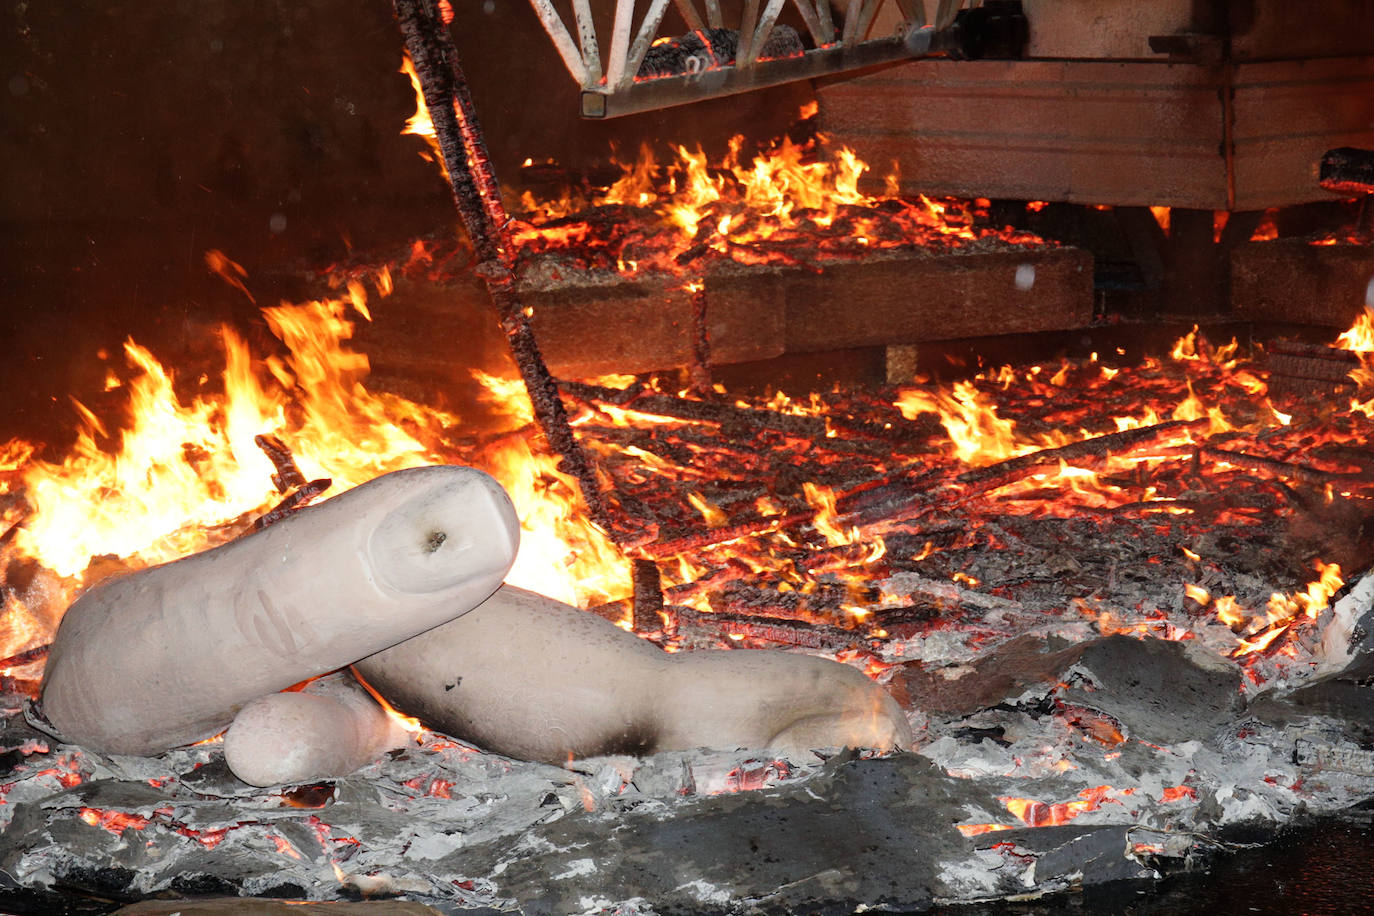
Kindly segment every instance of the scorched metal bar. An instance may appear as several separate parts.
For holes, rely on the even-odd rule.
[[[394,0],[394,9],[429,111],[456,205],[475,250],[478,264],[533,406],[536,420],[560,460],[560,469],[576,479],[592,519],[609,532],[615,530],[607,521],[606,511],[593,465],[573,434],[555,382],[543,358],[528,319],[529,315],[515,288],[510,247],[506,232],[509,221],[458,57],[435,0]]]

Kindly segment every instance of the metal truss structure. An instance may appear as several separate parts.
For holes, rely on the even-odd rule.
[[[719,0],[671,0],[687,32],[662,34],[670,0],[616,0],[608,46],[599,38],[590,0],[570,0],[576,40],[552,0],[529,0],[572,78],[581,86],[581,116],[588,118],[616,117],[909,58],[937,55],[956,57],[982,57],[989,41],[1017,48],[1025,43],[1026,25],[1018,3],[975,2],[965,10],[963,0],[938,0],[929,18],[923,0],[814,0],[744,0],[738,21],[727,22]],[[778,21],[788,5],[795,11],[811,41],[809,48],[797,30]]]

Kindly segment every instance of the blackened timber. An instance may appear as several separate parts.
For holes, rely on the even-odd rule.
[[[1152,445],[1172,434],[1205,428],[1210,421],[1204,420],[1177,420],[1099,436],[1055,448],[1049,448],[970,470],[951,479],[945,471],[922,473],[924,464],[915,464],[874,478],[836,496],[839,514],[833,523],[842,528],[900,521],[958,504],[963,500],[1018,481],[1049,465],[1092,458],[1102,458]],[[749,520],[639,547],[639,554],[650,557],[664,557],[770,531],[813,522],[820,513],[810,508],[801,511]]]
[[[1212,447],[1207,447],[1200,450],[1201,454],[1212,459],[1242,467],[1267,470],[1280,477],[1289,477],[1313,484],[1374,482],[1374,476],[1367,472],[1358,472],[1351,474],[1324,471],[1310,466],[1268,457]]]
[[[34,647],[0,660],[0,669],[7,669],[25,666],[46,659],[51,648],[51,643]]]
[[[662,622],[659,616],[664,606],[664,597],[658,568],[654,560],[636,559],[632,561],[633,600],[632,625],[636,633],[646,633],[661,629]]]
[[[1350,147],[1327,150],[1320,163],[1319,183],[1322,188],[1335,193],[1353,196],[1360,195],[1374,195],[1374,151]]]
[[[689,367],[689,375],[693,390],[704,396],[711,388],[712,382],[709,368],[710,354],[710,342],[706,316],[707,310],[707,295],[705,281],[698,280],[692,292],[691,302],[692,308],[692,355]]]
[[[509,221],[454,44],[440,13],[438,0],[394,0],[393,6],[431,118],[455,204],[476,252],[479,273],[485,282],[541,428],[560,461],[560,469],[577,481],[592,520],[605,530],[613,532],[592,463],[573,434],[555,382],[542,355],[529,322],[531,311],[525,308],[515,288],[508,231]]]
[[[700,529],[684,536],[643,545],[637,550],[642,556],[653,558],[669,558],[688,551],[707,547],[781,528],[785,528],[808,521],[815,516],[814,510],[783,515],[763,517],[716,528]]]
[[[255,530],[260,530],[285,518],[297,510],[303,508],[320,495],[332,485],[332,479],[322,478],[304,484],[280,501],[277,505],[254,521],[253,526]]]
[[[831,414],[824,417],[789,413],[728,403],[681,398],[647,390],[639,381],[624,389],[609,388],[565,380],[559,383],[562,391],[593,406],[599,402],[656,416],[726,426],[742,423],[753,429],[772,430],[801,437],[826,450],[846,452],[865,452],[870,451],[851,440],[856,439],[914,448],[929,446],[932,430],[939,425],[909,421],[894,412],[887,421]]]
[[[1205,420],[1175,420],[1099,436],[1055,448],[1044,449],[964,472],[948,481],[940,479],[942,475],[924,475],[903,480],[900,471],[890,476],[894,482],[852,492],[836,501],[841,513],[835,523],[843,527],[908,518],[1016,482],[1047,466],[1093,458],[1102,458],[1150,446],[1171,435],[1205,428],[1210,421]]]
[[[612,398],[614,389],[601,389],[595,386],[565,382],[567,392],[588,401],[600,400],[642,413],[673,419],[722,425],[741,424],[757,429],[772,429],[810,439],[825,437],[825,418],[797,415],[737,406],[732,404],[690,399],[654,392],[643,393],[627,401]]]
[[[307,484],[306,479],[297,466],[289,449],[280,439],[269,434],[256,435],[254,442],[267,456],[273,464],[275,472],[270,478],[277,491],[283,494]]]

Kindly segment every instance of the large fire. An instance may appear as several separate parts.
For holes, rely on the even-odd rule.
[[[221,384],[189,396],[179,393],[175,374],[131,339],[125,346],[125,370],[111,369],[108,385],[127,392],[124,415],[115,421],[74,402],[79,419],[75,442],[61,459],[43,460],[28,442],[4,445],[9,549],[47,571],[46,588],[24,597],[7,591],[1,654],[16,657],[48,640],[64,605],[83,588],[113,571],[162,562],[237,536],[282,497],[272,483],[273,465],[255,440],[266,433],[287,444],[307,479],[329,478],[334,494],[391,470],[433,462],[464,462],[489,469],[509,489],[524,520],[525,540],[511,581],[584,606],[622,598],[630,593],[625,552],[588,521],[572,482],[561,476],[528,425],[529,408],[519,384],[484,375],[480,381],[519,431],[499,436],[477,450],[453,440],[459,416],[366,387],[367,357],[349,347],[355,320],[367,320],[370,296],[390,291],[390,270],[340,281],[346,296],[263,309],[265,321],[284,346],[281,355],[255,355],[231,328],[220,329],[224,366]],[[1128,491],[1125,481],[1211,447],[1209,457],[1224,464],[1238,459],[1208,443],[1249,434],[1279,441],[1292,418],[1270,402],[1260,370],[1240,363],[1234,344],[1212,348],[1195,330],[1178,341],[1167,363],[1150,357],[1133,369],[1110,368],[1098,359],[988,371],[949,386],[927,384],[904,387],[889,402],[906,420],[937,419],[946,436],[941,461],[970,478],[1032,457],[1042,460],[998,483],[1003,502],[1019,511],[1065,516],[1117,506]],[[710,496],[710,478],[634,444],[613,445],[599,429],[661,429],[666,436],[683,422],[652,409],[584,403],[573,419],[619,489],[629,493],[666,482],[682,491],[698,526],[713,533],[691,550],[674,550],[672,536],[628,550],[675,561],[666,578],[681,602],[711,612],[705,590],[692,587],[731,566],[774,578],[806,594],[828,573],[854,577],[854,588],[885,558],[884,536],[853,511],[854,497],[820,481],[806,481],[791,506],[781,491],[757,497],[742,523],[739,505],[722,507]],[[1304,589],[1274,593],[1264,606],[1244,607],[1236,598],[1187,582],[1187,596],[1235,633],[1234,655],[1259,653],[1291,629],[1313,620],[1344,583],[1339,565],[1316,561],[1316,578]],[[1054,425],[999,415],[1015,405],[1051,405],[1069,390],[1135,406],[1103,429],[1048,414]],[[800,402],[777,394],[764,402],[738,398],[731,409],[822,422],[817,431],[828,440],[856,420],[819,395]],[[1094,439],[1156,430],[1147,448],[1091,456]],[[800,566],[795,559],[795,522],[804,516],[826,551]],[[1150,486],[1140,511],[1187,513],[1174,499]],[[1101,618],[1102,632],[1149,632],[1150,627]],[[849,601],[845,626],[863,626],[870,612]],[[726,484],[734,474],[731,461],[717,461],[707,473]],[[610,393],[643,383],[623,378],[602,380]],[[1360,339],[1359,324],[1340,339],[1347,348]],[[955,573],[954,581],[976,588],[977,580]],[[1352,407],[1345,422],[1365,417]]]
[[[887,194],[874,196],[861,190],[859,182],[870,166],[846,147],[831,151],[821,134],[799,144],[785,138],[746,161],[742,137],[734,137],[723,160],[711,165],[703,151],[674,146],[671,161],[662,164],[648,144],[612,185],[580,195],[541,200],[528,190],[520,200],[525,211],[513,225],[513,237],[524,256],[553,255],[582,267],[633,273],[648,270],[692,276],[714,259],[746,264],[795,264],[817,259],[853,258],[878,250],[961,246],[989,237],[1012,243],[1045,244],[1032,234],[987,225],[986,201],[897,197],[895,173],[886,177]]]
[[[828,258],[858,257],[875,250],[923,247],[956,247],[989,238],[1015,243],[1046,244],[1033,234],[987,225],[987,201],[898,197],[896,172],[885,177],[885,195],[868,194],[859,187],[870,166],[848,148],[830,149],[823,134],[814,134],[800,143],[784,137],[753,157],[745,154],[743,137],[734,137],[723,160],[711,164],[703,150],[673,145],[669,162],[660,163],[653,147],[645,143],[633,162],[619,163],[622,177],[605,187],[587,187],[546,199],[526,190],[519,201],[523,211],[510,227],[512,241],[523,257],[553,255],[581,266],[632,274],[648,270],[693,277],[712,259],[748,264],[788,264]],[[424,157],[443,169],[433,128],[413,65],[407,57],[400,70],[410,78],[416,97],[416,111],[402,131],[423,138],[429,147]],[[811,102],[800,111],[799,128],[815,119],[817,107]],[[525,162],[528,169],[556,167],[556,163]]]
[[[438,462],[470,464],[491,471],[509,490],[524,524],[523,544],[510,582],[583,606],[627,607],[630,558],[657,560],[670,603],[706,616],[761,605],[767,624],[729,618],[721,637],[736,644],[769,644],[791,620],[883,641],[891,635],[871,593],[882,573],[948,562],[918,524],[922,515],[983,507],[1018,517],[1158,517],[1161,531],[1173,520],[1254,528],[1266,523],[1261,509],[1243,503],[1204,506],[1193,476],[1203,464],[1247,487],[1246,467],[1324,482],[1327,502],[1366,495],[1340,458],[1302,458],[1320,446],[1348,450],[1364,441],[1374,398],[1329,408],[1305,427],[1270,398],[1265,371],[1234,343],[1214,347],[1194,328],[1163,358],[1062,360],[1058,365],[1006,366],[948,384],[916,380],[898,390],[757,396],[689,395],[663,379],[610,378],[563,386],[574,426],[596,460],[619,513],[610,532],[591,524],[573,481],[562,475],[533,426],[523,386],[491,375],[479,379],[507,426],[484,437],[457,436],[463,417],[367,386],[368,358],[350,346],[353,332],[392,293],[392,271],[422,267],[430,251],[418,243],[409,262],[335,272],[329,298],[262,309],[280,352],[255,354],[231,327],[219,331],[224,368],[219,382],[190,385],[131,338],[106,387],[127,393],[122,416],[100,415],[77,400],[75,443],[59,456],[20,441],[0,446],[1,548],[37,570],[24,594],[7,588],[0,633],[1,674],[33,671],[68,602],[103,576],[179,557],[241,535],[286,494],[261,437],[283,443],[307,481],[329,481],[328,496],[392,470]],[[785,260],[803,239],[812,257],[854,254],[890,245],[962,244],[996,233],[974,227],[976,205],[866,196],[858,187],[866,166],[846,150],[824,159],[816,146],[784,142],[746,164],[738,143],[721,165],[679,146],[677,163],[662,168],[646,153],[608,189],[555,203],[531,199],[512,236],[519,253],[573,255],[594,266],[693,273],[704,256],[753,262]],[[1178,583],[1200,620],[1185,626],[1157,611],[1132,617],[1082,597],[1066,603],[1061,612],[1091,620],[1097,631],[1189,639],[1203,626],[1222,630],[1225,653],[1241,658],[1287,651],[1343,585],[1343,569],[1329,558],[1315,560],[1310,584],[1262,598],[1224,593],[1202,581]],[[251,277],[223,253],[209,252],[206,266],[251,299]],[[977,595],[983,586],[970,570],[942,573],[949,596]],[[850,647],[836,653],[879,677],[894,660]],[[1337,346],[1371,352],[1368,315]],[[730,586],[751,578],[769,583],[768,596],[731,597]],[[674,618],[667,612],[658,638],[673,647]],[[1181,543],[1190,563],[1202,571],[1210,559]],[[417,115],[406,129],[425,135],[427,119]]]
[[[220,384],[188,397],[180,392],[174,373],[133,340],[126,342],[124,371],[111,368],[108,385],[128,392],[123,412],[114,428],[79,402],[74,402],[79,419],[75,442],[60,460],[41,460],[31,444],[15,441],[4,445],[3,486],[13,550],[53,574],[38,609],[7,590],[0,656],[10,656],[48,640],[61,608],[82,589],[112,571],[164,562],[236,537],[283,497],[272,481],[274,465],[255,440],[269,434],[287,445],[305,478],[332,480],[329,494],[341,492],[386,472],[419,465],[454,461],[482,466],[503,481],[524,521],[525,535],[511,582],[575,603],[594,603],[624,594],[628,577],[606,538],[581,517],[573,484],[555,470],[553,458],[526,437],[499,438],[478,454],[456,448],[451,441],[461,419],[448,412],[364,387],[368,358],[349,346],[356,319],[368,319],[366,288],[352,277],[345,296],[263,309],[264,318],[285,349],[281,355],[254,354],[231,328],[220,329],[225,364]],[[521,411],[516,391],[491,378],[491,395]],[[368,287],[383,296],[391,289],[389,270],[384,267],[370,275]]]

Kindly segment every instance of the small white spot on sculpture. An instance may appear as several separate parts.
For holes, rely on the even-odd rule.
[[[269,229],[273,234],[280,235],[286,230],[287,222],[286,216],[279,212],[272,214],[269,220]]]
[[[1017,289],[1021,291],[1028,291],[1033,287],[1035,280],[1035,267],[1030,264],[1021,264],[1016,268],[1014,282]]]

